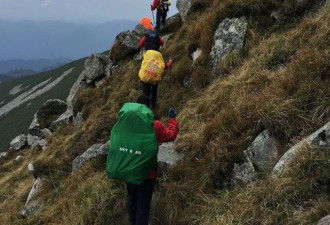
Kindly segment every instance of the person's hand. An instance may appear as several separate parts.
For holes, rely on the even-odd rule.
[[[166,65],[167,68],[171,68],[172,64],[171,62],[167,62]]]
[[[175,118],[176,116],[176,112],[174,108],[170,108],[169,111],[169,117],[171,118]]]

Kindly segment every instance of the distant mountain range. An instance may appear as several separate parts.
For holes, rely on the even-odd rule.
[[[12,22],[0,20],[0,60],[17,59],[31,60],[32,59],[52,59],[60,57],[75,59],[81,58],[89,55],[95,52],[100,52],[110,48],[114,41],[117,34],[125,30],[132,30],[138,23],[138,22],[126,20],[119,20],[97,25],[83,24],[78,24],[63,22],[54,22],[50,21],[42,22],[25,21],[17,22]]]

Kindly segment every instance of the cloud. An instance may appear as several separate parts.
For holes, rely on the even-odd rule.
[[[46,0],[41,4],[44,8],[45,7],[55,4],[52,0]]]

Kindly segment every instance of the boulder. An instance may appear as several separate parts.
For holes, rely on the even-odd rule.
[[[53,120],[50,124],[50,119],[56,117],[55,121],[67,110],[68,104],[65,102],[61,100],[57,99],[51,99],[49,100],[43,104],[34,115],[33,121],[31,123],[29,129],[29,133],[34,136],[39,136],[37,137],[44,138],[49,136],[53,133],[48,129],[42,127],[47,126],[51,126],[51,123],[55,122]]]
[[[185,19],[189,12],[192,6],[193,0],[177,0],[176,5],[177,8],[181,17],[182,21],[185,21]]]
[[[175,151],[175,146],[174,142],[168,142],[160,145],[158,149],[157,162],[158,160],[158,171],[161,173],[165,172],[169,167],[173,165],[179,161],[183,159],[184,155]]]
[[[330,223],[330,213],[329,215],[325,217],[318,221],[317,225],[329,225]]]
[[[92,56],[91,56],[85,60],[85,68],[84,73],[85,71],[85,76],[87,84],[89,84],[106,76],[105,74],[105,70],[108,63],[110,63],[110,59],[107,55],[99,54],[92,54]]]
[[[28,140],[27,135],[23,134],[22,134],[18,136],[13,139],[10,143],[10,148],[15,150],[19,150],[26,146],[28,144]]]
[[[137,36],[140,37],[144,36],[145,32],[149,30],[144,26],[142,24],[138,24],[133,30],[132,33]]]
[[[80,170],[83,165],[87,162],[100,155],[106,155],[108,154],[109,146],[109,142],[108,142],[104,144],[94,144],[81,155],[75,158],[72,163],[72,171],[75,171]]]
[[[14,161],[18,162],[22,161],[23,157],[22,155],[18,155],[15,159]]]
[[[76,103],[77,99],[78,92],[87,88],[86,75],[86,71],[84,70],[79,76],[77,80],[73,85],[70,90],[70,92],[66,100],[68,104],[68,109],[73,109]]]
[[[232,182],[234,187],[239,188],[239,187],[243,187],[247,184],[251,182],[256,176],[256,172],[251,161],[248,160],[247,162],[239,164],[234,163],[233,175]]]
[[[215,32],[213,41],[213,45],[210,54],[211,61],[211,65],[213,68],[213,73],[217,73],[219,62],[223,59],[227,57],[230,53],[243,47],[244,39],[248,24],[247,20],[244,16],[239,18],[233,18],[231,19],[227,18],[222,21],[218,26]]]
[[[116,43],[116,53],[114,53],[112,52],[114,47],[112,48],[111,53],[111,54],[116,61],[119,61],[129,55],[133,54],[139,49],[138,44],[140,39],[141,38],[133,33],[134,32],[129,31],[125,31],[123,32],[122,32],[116,36],[115,45]]]
[[[30,147],[34,147],[38,145],[42,147],[43,150],[45,150],[47,146],[47,141],[38,136],[33,136],[35,135],[28,134],[27,137],[28,146]]]
[[[51,131],[55,131],[58,126],[66,125],[70,123],[73,120],[74,114],[72,106],[70,105],[64,113],[59,116],[56,120],[52,122],[49,128]]]
[[[9,155],[8,154],[7,152],[1,152],[0,155],[0,159],[5,158]]]
[[[280,176],[284,174],[290,166],[294,160],[299,154],[300,150],[301,150],[303,145],[308,144],[309,144],[314,147],[325,148],[329,148],[330,146],[330,122],[329,122],[323,126],[305,139],[298,143],[287,151],[280,159],[276,164],[273,170],[273,176]]]
[[[164,41],[164,45],[161,46],[161,49],[165,47],[168,41],[173,35],[175,33],[169,33],[171,34],[167,34],[162,37],[162,38]]]
[[[244,151],[245,154],[250,161],[256,166],[258,170],[263,171],[271,171],[275,162],[274,160],[277,159],[278,155],[278,143],[275,137],[271,136],[268,130],[266,130],[257,136],[257,137],[248,148],[248,149]]]
[[[37,178],[34,183],[32,188],[28,196],[27,200],[23,209],[21,212],[21,216],[24,218],[25,218],[35,213],[41,208],[43,204],[39,198],[38,200],[38,196],[41,190],[42,185],[42,181],[41,178]]]

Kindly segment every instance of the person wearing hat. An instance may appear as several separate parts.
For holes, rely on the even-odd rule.
[[[130,225],[148,225],[152,195],[156,181],[157,176],[155,168],[151,173],[146,181],[139,185],[127,183],[128,205],[129,219]],[[157,143],[160,144],[160,143],[173,141],[176,139],[178,132],[178,123],[175,118],[176,117],[176,113],[174,108],[169,108],[169,117],[168,126],[166,127],[158,120],[154,120],[153,127],[156,135]],[[150,108],[150,100],[148,96],[142,95],[138,97],[136,103],[143,104]]]
[[[149,18],[145,17],[140,20],[140,24],[144,26],[144,27],[148,29],[145,33],[145,34],[140,40],[138,46],[139,44],[139,48],[141,48],[145,47],[145,51],[150,50],[152,50],[159,51],[160,47],[160,46],[164,44],[164,41],[158,34],[154,29],[152,25],[151,21]]]

